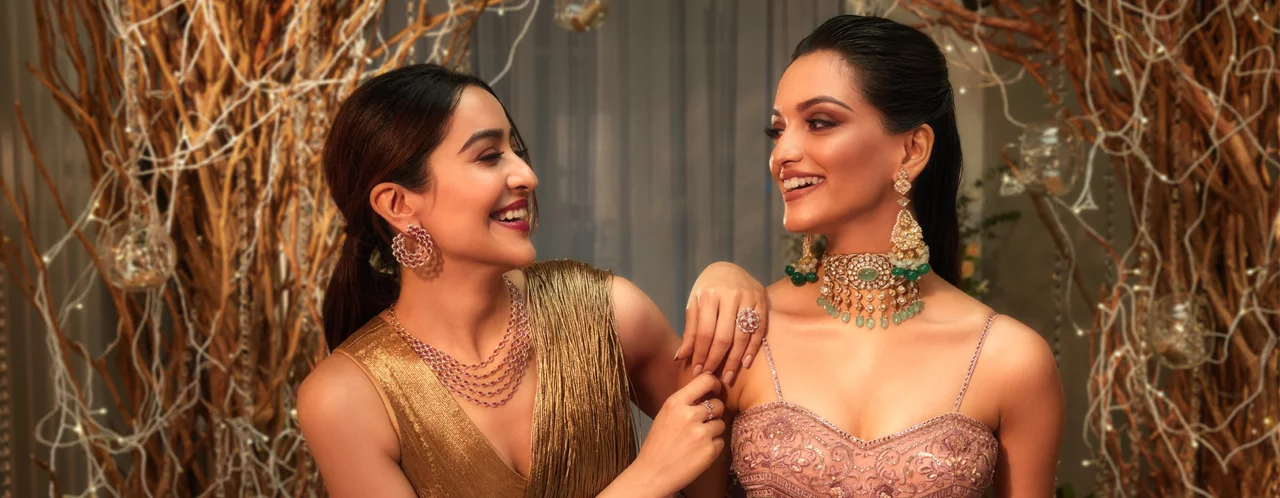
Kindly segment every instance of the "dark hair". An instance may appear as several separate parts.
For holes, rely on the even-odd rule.
[[[925,124],[932,128],[935,138],[930,158],[925,168],[915,180],[911,192],[917,218],[930,251],[930,265],[939,276],[953,284],[958,284],[959,226],[956,205],[962,170],[961,145],[956,123],[953,93],[948,77],[948,61],[932,39],[914,28],[883,18],[852,15],[841,15],[826,21],[797,45],[791,60],[818,51],[836,52],[855,70],[857,87],[863,98],[883,115],[883,127],[890,133],[903,133]]]
[[[430,177],[426,160],[446,134],[451,118],[464,89],[473,86],[495,93],[483,80],[433,64],[419,64],[396,69],[372,78],[354,91],[344,102],[333,120],[323,151],[323,170],[331,197],[345,221],[345,241],[326,291],[323,307],[324,329],[329,348],[333,349],[372,318],[395,302],[399,293],[399,267],[392,255],[390,244],[395,232],[372,208],[369,197],[373,188],[380,183],[392,182],[416,192],[423,192],[429,187]],[[511,141],[515,153],[528,161],[525,147],[512,121]],[[536,223],[536,200],[530,198],[531,223]]]

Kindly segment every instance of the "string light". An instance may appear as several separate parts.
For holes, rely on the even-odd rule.
[[[391,36],[378,32],[375,21],[382,8],[356,10],[366,17],[342,20],[362,29],[332,29],[333,39],[307,41],[307,30],[318,31],[315,21],[335,23],[324,2],[302,2],[282,20],[275,35],[292,40],[268,51],[279,60],[244,73],[239,48],[224,44],[230,30],[217,15],[189,27],[191,39],[206,41],[191,50],[161,50],[168,42],[154,50],[142,49],[151,35],[171,28],[174,16],[134,15],[126,1],[115,10],[96,6],[110,30],[109,51],[119,50],[120,74],[106,77],[121,93],[118,121],[103,133],[126,134],[122,145],[111,139],[101,161],[109,165],[75,219],[82,221],[60,235],[64,242],[90,224],[120,222],[138,202],[159,205],[163,223],[174,224],[174,213],[194,206],[167,189],[175,174],[205,170],[218,176],[230,172],[226,160],[250,138],[268,144],[278,140],[285,150],[254,161],[252,174],[229,175],[238,191],[249,185],[267,190],[267,195],[246,195],[242,206],[231,206],[236,233],[251,249],[233,248],[229,273],[242,282],[264,267],[253,251],[283,205],[311,204],[298,210],[296,233],[325,238],[309,242],[315,247],[333,248],[341,229],[328,236],[318,221],[337,209],[306,197],[321,191],[319,181],[311,177],[324,139],[311,130],[325,130],[335,105],[360,82],[395,66],[394,55],[416,43],[434,43],[434,53],[460,55],[457,48],[447,50],[455,29],[470,26],[462,2],[438,16],[422,16],[423,20],[444,19],[429,30],[408,29],[409,36]],[[107,407],[86,406],[76,387],[116,381],[97,377],[97,371],[82,372],[58,354],[81,344],[50,343],[55,404],[45,418],[51,425],[32,432],[36,443],[90,462],[81,471],[89,494],[128,496],[144,491],[165,496],[187,494],[188,479],[172,480],[153,490],[155,475],[137,479],[137,469],[168,459],[154,450],[184,444],[180,438],[210,436],[198,459],[202,483],[196,493],[213,498],[242,495],[297,495],[324,489],[302,443],[294,407],[265,434],[254,419],[263,403],[242,404],[240,394],[254,393],[268,383],[256,375],[226,375],[228,396],[218,400],[198,386],[214,372],[234,372],[243,365],[232,364],[208,342],[210,334],[247,334],[262,316],[279,310],[250,306],[253,322],[237,321],[233,305],[230,324],[201,322],[203,291],[184,294],[151,289],[136,292],[126,303],[139,306],[132,343],[113,346],[134,351],[162,351],[151,332],[179,326],[190,332],[181,361],[167,354],[140,355],[125,374],[147,375],[139,394],[123,400],[129,430],[116,433]],[[147,99],[188,98],[146,88],[147,78],[169,74],[178,81],[197,64],[227,70],[216,108],[191,107],[189,121],[208,127],[198,133],[151,127],[164,121]],[[81,291],[49,302],[32,302],[41,316],[54,318],[40,333],[52,338],[59,327],[78,327],[70,337],[83,337],[84,320],[58,321],[61,310],[83,311],[89,302]],[[298,268],[282,277],[299,283],[276,286],[295,296],[296,289],[320,289],[329,275],[317,268]],[[94,274],[94,263],[78,256],[65,258],[68,274]],[[320,336],[322,328],[310,318],[300,318],[305,342]],[[46,266],[60,255],[61,244],[34,253]],[[214,417],[206,427],[190,421],[207,408]],[[333,46],[333,59],[315,58],[308,52]],[[299,351],[291,369],[315,353],[309,346]],[[245,112],[263,122],[235,124]],[[142,187],[136,199],[122,185],[132,183]],[[237,298],[251,300],[261,291],[254,285],[253,294],[241,293]],[[149,164],[154,168],[144,173],[128,165]],[[162,133],[182,136],[175,142],[155,136]],[[128,465],[104,465],[101,455],[114,460]],[[155,57],[171,64],[161,73]],[[288,398],[286,383],[274,396]],[[236,265],[247,253],[252,265]],[[174,430],[179,425],[190,428],[193,435]],[[125,489],[114,489],[114,482],[127,482]],[[539,9],[521,6],[533,16]],[[172,378],[175,364],[182,377]],[[174,390],[162,397],[157,389]],[[53,37],[63,36],[55,25]],[[101,76],[89,73],[91,83]]]

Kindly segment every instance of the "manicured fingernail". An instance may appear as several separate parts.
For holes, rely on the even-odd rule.
[[[734,379],[736,372],[732,371],[729,371],[724,374],[723,379],[723,383],[727,385],[731,384]]]
[[[680,351],[678,350],[673,357],[673,361],[675,361],[679,360],[680,355]]]
[[[703,368],[704,368],[702,364],[699,364],[695,366],[694,371],[694,375],[696,376],[703,372]]]
[[[748,355],[744,357],[743,365],[744,363],[744,368],[748,368],[750,367],[752,363],[753,357],[752,355]]]

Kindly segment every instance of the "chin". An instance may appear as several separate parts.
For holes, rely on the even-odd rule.
[[[821,225],[818,219],[817,213],[812,212],[812,210],[787,208],[784,212],[784,227],[787,231],[798,234],[805,233],[816,233],[817,228]]]
[[[512,265],[518,268],[524,268],[533,264],[536,260],[536,250],[530,241],[526,247],[518,248],[513,254],[511,260]]]

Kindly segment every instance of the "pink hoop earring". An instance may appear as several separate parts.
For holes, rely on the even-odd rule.
[[[430,261],[434,252],[434,244],[430,235],[422,228],[416,225],[408,224],[406,231],[415,243],[416,247],[413,251],[406,250],[405,244],[406,238],[404,233],[397,234],[392,240],[392,252],[395,258],[402,266],[412,269],[421,267]]]

